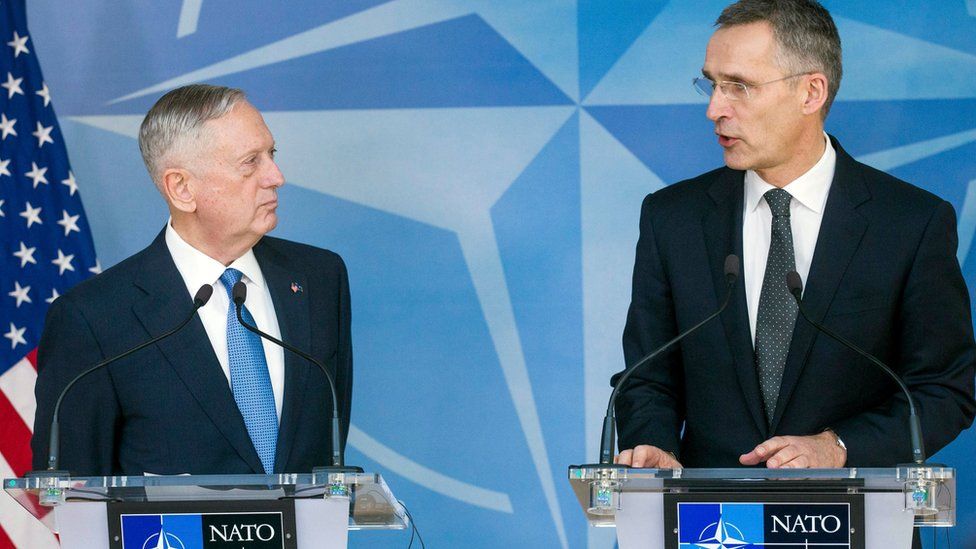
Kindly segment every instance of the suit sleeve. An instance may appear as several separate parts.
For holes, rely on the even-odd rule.
[[[618,391],[616,410],[620,450],[627,449],[640,444],[650,444],[679,456],[681,426],[683,422],[683,379],[679,352],[673,350],[635,372]],[[637,245],[632,286],[632,298],[623,335],[623,347],[626,365],[631,365],[676,334],[676,324],[670,285],[653,229],[653,195],[648,195],[642,205],[639,240]],[[617,374],[610,382],[615,386],[622,374]]]
[[[344,261],[339,257],[338,262],[338,268],[339,288],[338,293],[339,321],[339,332],[336,368],[336,387],[341,417],[342,440],[341,447],[344,453],[350,422],[353,375],[353,361],[351,335],[351,308],[348,275]]]
[[[901,297],[896,326],[898,346],[895,369],[899,371],[917,403],[927,454],[934,454],[972,424],[976,406],[974,399],[974,363],[976,359],[969,296],[956,256],[957,243],[956,221],[952,206],[942,201],[932,215],[921,239]],[[907,431],[908,404],[902,393],[898,390],[891,399],[879,406],[832,426],[848,447],[848,463],[863,466],[882,466],[911,461],[911,448]]]
[[[66,295],[54,301],[48,313],[38,352],[38,375],[35,387],[36,408],[34,431],[32,440],[33,464],[35,469],[46,469],[49,447],[50,426],[58,396],[72,379],[104,358],[97,340],[81,310]],[[111,474],[119,469],[116,456],[116,442],[120,413],[114,389],[107,369],[103,368],[88,375],[75,384],[62,402],[60,417],[60,468],[76,475],[94,475]]]

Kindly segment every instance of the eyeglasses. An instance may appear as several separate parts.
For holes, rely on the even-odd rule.
[[[805,72],[786,76],[781,78],[757,84],[748,84],[736,81],[714,81],[706,77],[697,77],[693,79],[692,84],[696,91],[701,95],[707,97],[711,97],[716,87],[721,91],[725,98],[735,101],[744,101],[750,99],[750,90],[755,88],[801,76],[812,74],[812,72]]]

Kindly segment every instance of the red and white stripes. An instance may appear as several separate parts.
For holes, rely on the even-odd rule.
[[[0,376],[0,478],[21,477],[31,469],[31,457],[30,440],[35,413],[34,387],[36,380],[36,349]],[[58,548],[57,540],[47,527],[32,516],[17,501],[5,494],[0,494],[0,549],[26,548],[37,549]],[[46,515],[46,509],[35,509]]]

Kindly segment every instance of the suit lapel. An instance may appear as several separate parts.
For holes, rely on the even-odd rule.
[[[859,174],[856,163],[832,137],[833,145],[837,153],[835,173],[825,208],[809,275],[804,283],[802,303],[809,316],[817,322],[822,322],[829,306],[867,228],[867,221],[855,210],[859,205],[870,199],[870,195]],[[798,315],[785,368],[772,428],[774,433],[808,358],[818,332]]]
[[[260,265],[273,302],[282,340],[303,351],[311,353],[310,338],[309,306],[306,294],[307,282],[303,274],[289,269],[285,259],[260,242],[253,250]],[[286,350],[284,354],[285,377],[284,394],[276,451],[275,468],[277,472],[285,472],[305,399],[305,393],[309,371],[312,366],[304,359]],[[327,410],[315,411],[325,414]]]
[[[202,323],[197,315],[179,334],[156,344],[203,410],[243,460],[256,472],[263,472],[263,467],[250,439],[243,420]],[[155,336],[171,328],[190,311],[192,304],[189,294],[165,244],[164,233],[161,233],[147,250],[145,266],[134,283],[147,294],[144,299],[132,305],[134,312],[150,335]]]
[[[743,255],[742,232],[743,191],[744,173],[739,171],[723,170],[719,178],[708,191],[715,205],[703,218],[703,228],[717,300],[723,299],[726,291],[724,272],[725,257],[732,252],[742,260]],[[739,275],[728,308],[721,317],[733,359],[737,377],[748,408],[757,428],[765,435],[767,431],[767,424],[761,403],[762,401],[754,359],[745,294],[744,277]]]

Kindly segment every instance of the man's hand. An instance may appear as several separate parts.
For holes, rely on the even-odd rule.
[[[625,450],[615,457],[614,462],[618,464],[639,468],[681,469],[682,465],[677,460],[674,455],[651,445],[639,445],[634,448]]]
[[[830,430],[816,435],[804,436],[780,436],[774,437],[760,444],[750,452],[739,457],[740,463],[744,465],[755,465],[765,461],[768,468],[836,468],[843,467],[846,462],[847,452],[837,442],[836,436]]]

